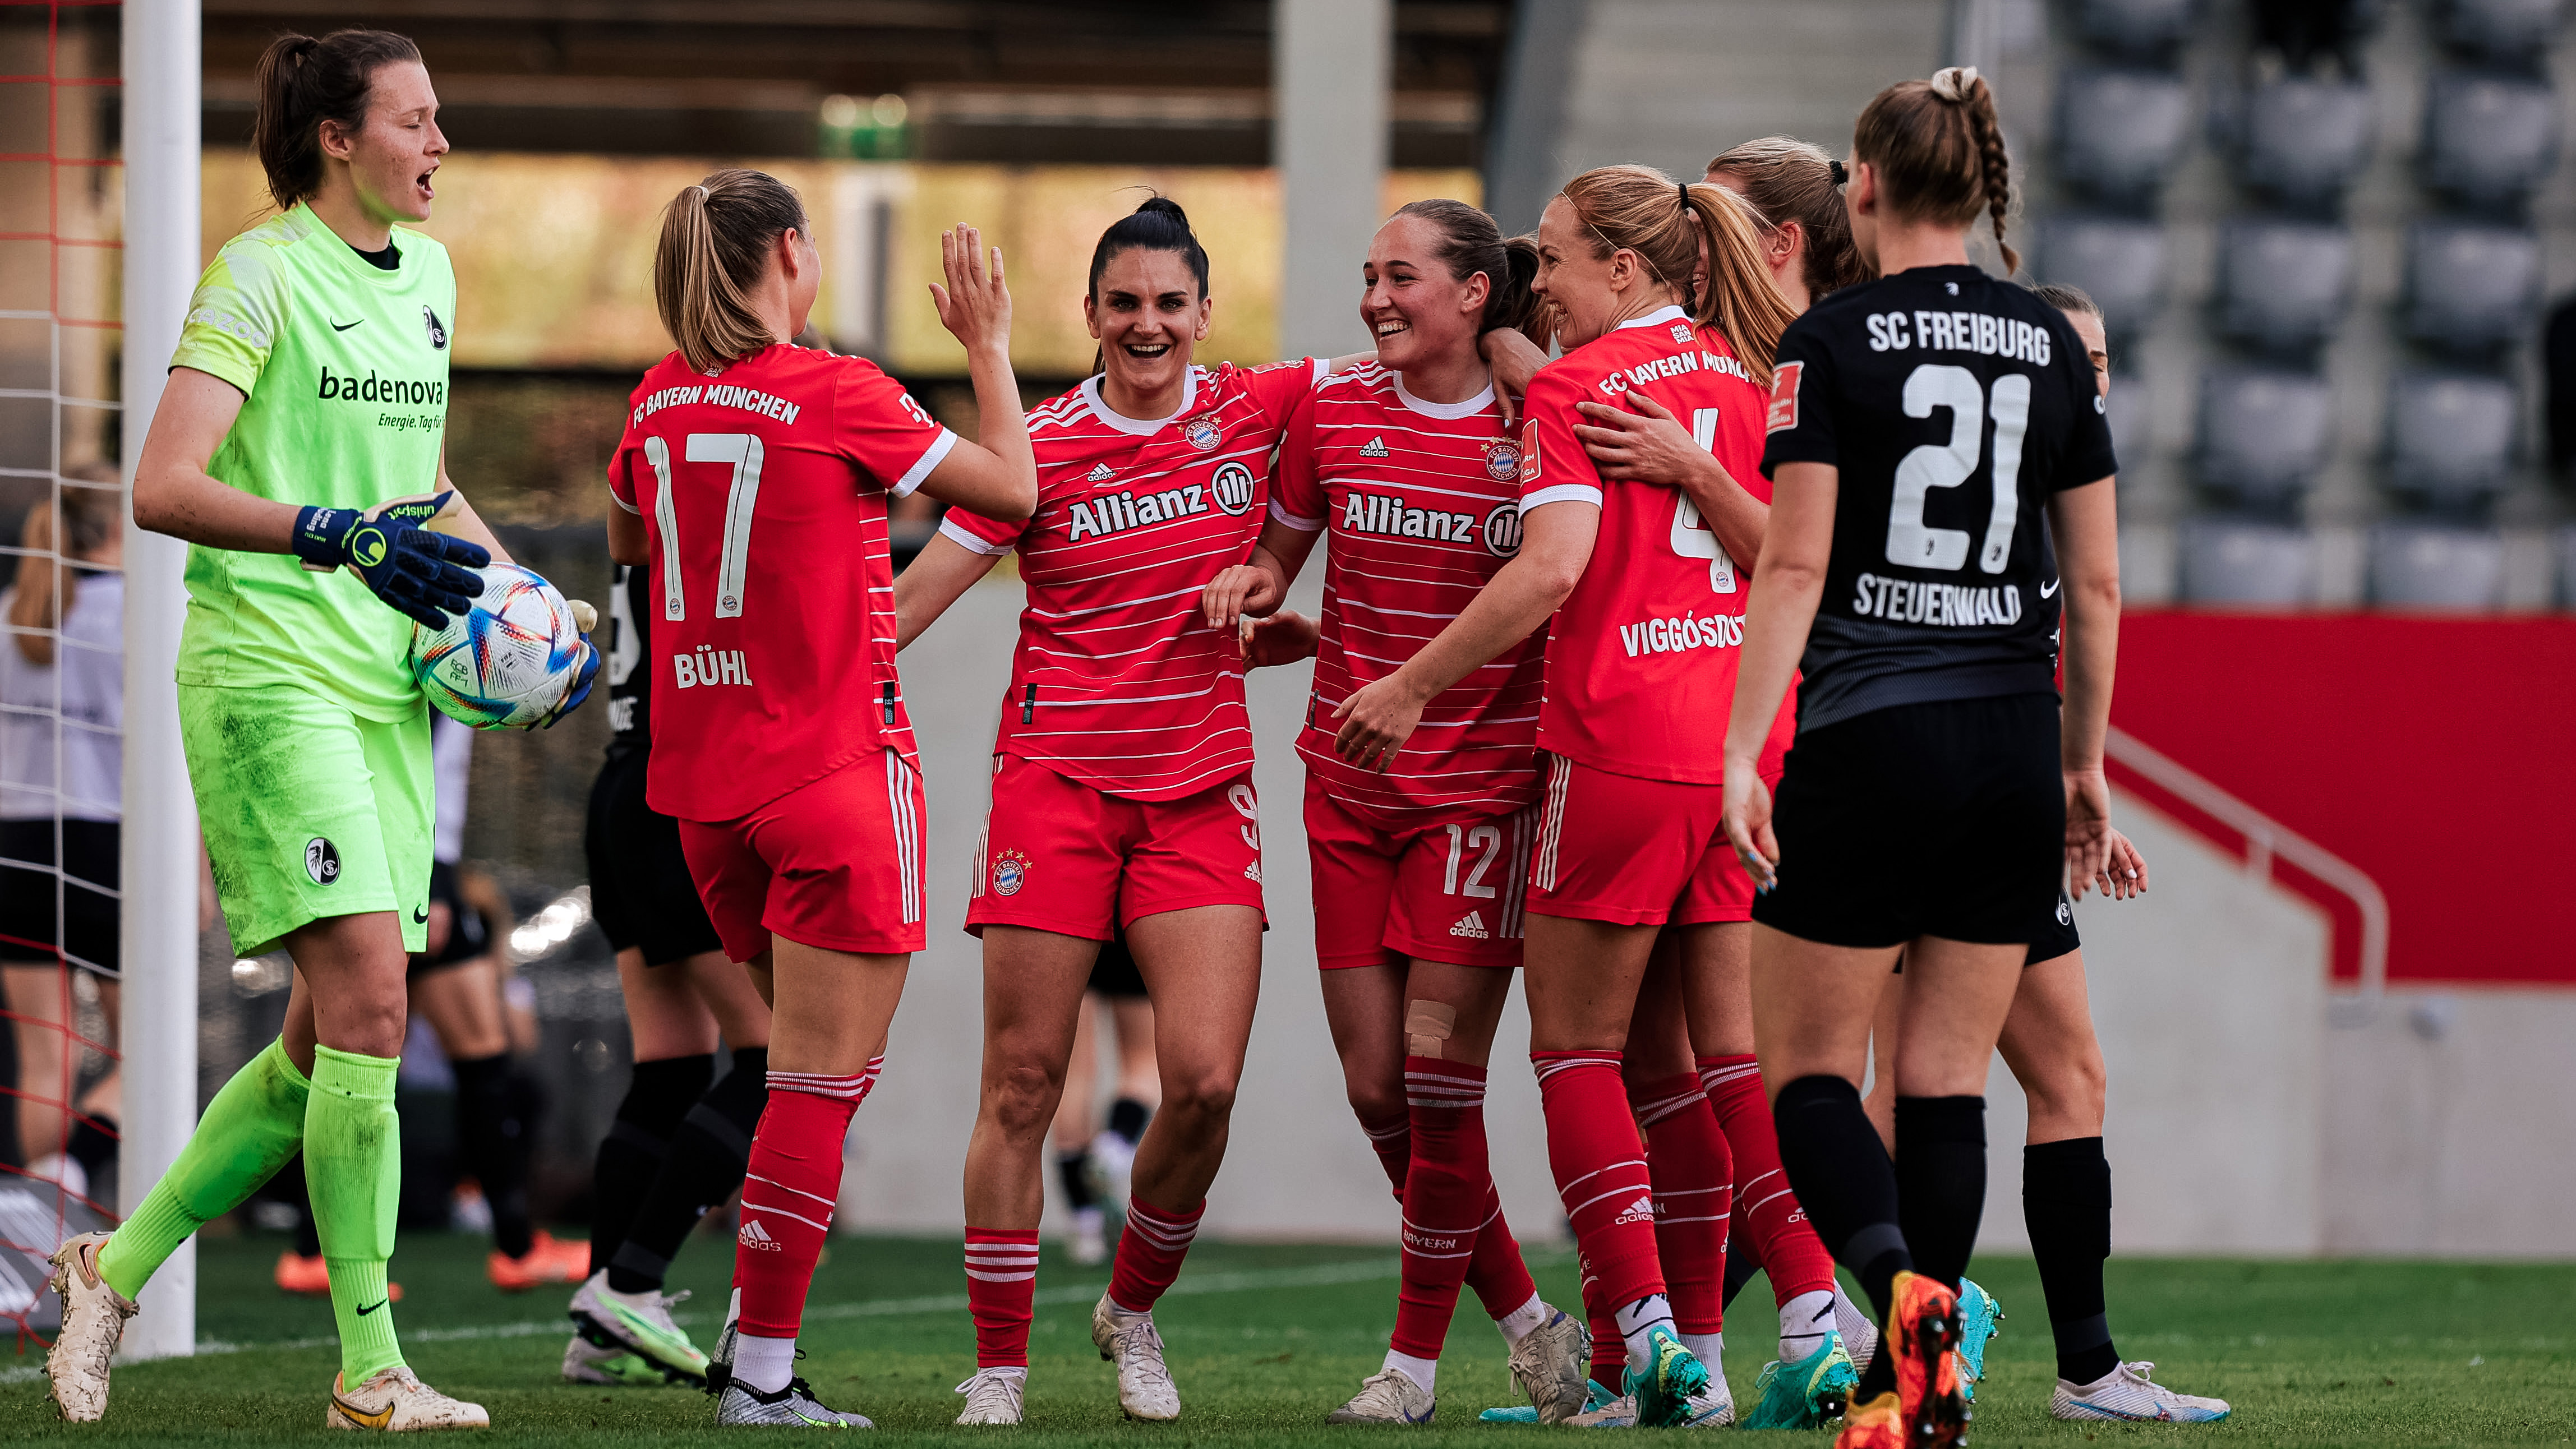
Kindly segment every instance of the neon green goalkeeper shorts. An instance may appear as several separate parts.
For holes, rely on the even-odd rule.
[[[319,696],[284,685],[232,688],[180,684],[177,691],[185,751],[215,885],[238,955],[257,955],[278,947],[287,934],[316,919],[380,911],[398,912],[406,951],[424,951],[435,816],[429,716],[425,703],[407,720],[389,724],[365,719]]]

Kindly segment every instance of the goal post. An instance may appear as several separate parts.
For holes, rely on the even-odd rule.
[[[199,0],[126,0],[121,29],[123,204],[121,466],[126,493],[124,571],[126,576],[121,924],[124,979],[120,1037],[123,1077],[118,1212],[129,1216],[175,1158],[197,1122],[198,825],[180,739],[174,677],[185,604],[183,542],[135,528],[130,502],[134,470],[200,268],[201,24]],[[127,1359],[189,1355],[195,1342],[196,1262],[193,1238],[172,1255],[139,1299],[143,1310],[126,1328],[121,1351]]]

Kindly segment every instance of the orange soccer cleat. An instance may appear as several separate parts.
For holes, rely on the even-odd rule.
[[[1906,1449],[1898,1395],[1883,1394],[1867,1403],[1855,1403],[1847,1409],[1844,1426],[1834,1439],[1834,1449]]]
[[[321,1255],[301,1256],[290,1247],[281,1254],[274,1271],[274,1281],[280,1291],[301,1296],[327,1297],[330,1291],[326,1261]],[[404,1292],[398,1283],[387,1282],[388,1301],[400,1302]]]
[[[495,1287],[505,1292],[517,1293],[548,1285],[578,1284],[590,1274],[590,1245],[586,1240],[560,1241],[541,1230],[533,1232],[529,1251],[516,1259],[496,1250],[487,1256],[487,1273]]]
[[[1889,1339],[1879,1351],[1894,1353],[1903,1440],[1908,1449],[1948,1449],[1966,1443],[1966,1426],[1970,1417],[1957,1350],[1962,1330],[1957,1294],[1941,1282],[1911,1271],[1897,1273],[1891,1287],[1892,1306],[1888,1323]]]

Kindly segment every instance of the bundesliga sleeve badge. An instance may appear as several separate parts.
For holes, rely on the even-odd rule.
[[[1489,478],[1496,482],[1511,482],[1520,469],[1520,448],[1509,437],[1489,440],[1484,446],[1484,467]]]
[[[1014,850],[1006,850],[996,853],[991,865],[991,881],[995,893],[1002,896],[1016,895],[1025,885],[1032,862],[1028,857]]]
[[[1776,432],[1795,429],[1798,424],[1798,391],[1804,362],[1785,362],[1776,367],[1765,432]]]

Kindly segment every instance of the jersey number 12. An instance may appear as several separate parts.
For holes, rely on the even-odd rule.
[[[687,434],[683,444],[684,461],[728,463],[734,467],[725,509],[725,523],[719,559],[715,614],[717,618],[739,617],[743,611],[746,560],[763,459],[763,444],[756,434]],[[644,451],[657,479],[656,517],[662,535],[665,620],[678,621],[686,618],[677,512],[673,495],[672,466],[667,442],[658,435],[647,435]]]
[[[1903,410],[1908,417],[1927,419],[1940,407],[1951,411],[1951,433],[1946,445],[1921,445],[1907,453],[1894,474],[1886,548],[1887,561],[1896,565],[1950,571],[1964,567],[1971,539],[1968,531],[1927,526],[1923,515],[1931,489],[1958,487],[1970,477],[1979,462],[1985,418],[1990,411],[1995,425],[1991,509],[1978,566],[1988,574],[2001,573],[2008,563],[2018,512],[2018,478],[2031,401],[2031,378],[2026,374],[2008,373],[1995,381],[1990,403],[1975,373],[1957,365],[1926,364],[1916,367],[1903,386]]]

